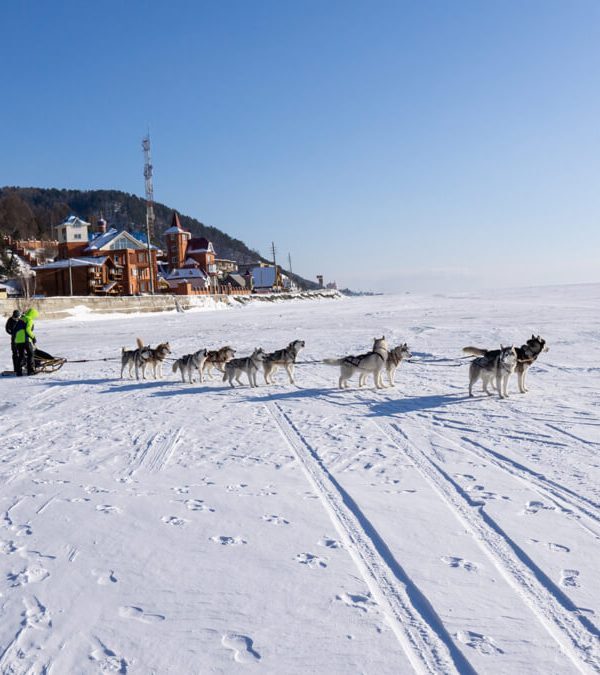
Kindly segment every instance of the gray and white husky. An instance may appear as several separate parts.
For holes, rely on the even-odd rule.
[[[168,342],[159,344],[156,348],[149,348],[149,355],[141,363],[139,367],[136,364],[136,379],[139,379],[139,372],[141,372],[142,379],[145,379],[146,371],[149,366],[152,367],[154,379],[158,379],[159,376],[162,377],[162,366],[164,361],[171,352],[170,346]]]
[[[139,370],[142,365],[151,355],[151,348],[144,345],[142,340],[138,337],[136,340],[138,347],[132,350],[127,350],[123,346],[121,353],[121,373],[120,377],[123,378],[123,374],[126,367],[128,367],[129,373],[129,377],[131,378],[135,367],[136,374],[136,378],[138,378]]]
[[[186,374],[190,385],[194,380],[194,372],[198,371],[199,377],[199,381],[203,383],[203,373],[202,371],[208,352],[205,348],[194,353],[185,355],[175,361],[172,367],[172,371],[175,373],[180,370],[183,383],[186,381]]]
[[[548,352],[548,347],[545,340],[540,335],[536,336],[532,334],[531,338],[524,344],[520,347],[516,347],[517,357],[517,363],[516,370],[518,377],[518,384],[520,393],[526,393],[528,390],[525,382],[528,369],[537,359],[542,352]],[[470,346],[462,348],[464,353],[482,357],[494,357],[498,355],[499,350],[488,350]]]
[[[286,347],[271,353],[265,354],[263,362],[264,376],[266,384],[274,384],[273,375],[279,366],[285,368],[289,378],[290,384],[295,384],[293,375],[296,359],[301,349],[305,347],[305,342],[299,339],[292,342]]]
[[[224,365],[229,361],[234,358],[236,350],[229,346],[224,346],[217,350],[209,350],[203,366],[203,372],[207,375],[209,379],[212,379],[212,371],[213,367],[217,368],[220,372],[224,372]]]
[[[388,357],[385,366],[386,369],[390,387],[396,386],[394,381],[396,369],[400,366],[402,360],[411,358],[412,355],[406,342],[395,347],[388,352]]]
[[[248,357],[233,359],[224,364],[224,371],[223,382],[228,380],[231,387],[234,387],[233,380],[235,379],[240,384],[242,384],[240,377],[242,373],[246,373],[251,387],[257,387],[257,374],[261,363],[264,359],[265,354],[262,348],[258,348]]]
[[[489,384],[495,382],[498,393],[501,398],[508,398],[508,380],[517,367],[518,360],[517,351],[514,346],[508,347],[501,346],[500,350],[494,350],[486,355],[476,358],[471,362],[469,372],[469,396],[473,397],[472,388],[478,379],[482,379],[483,391],[490,396],[494,393],[488,390]]]
[[[375,387],[379,389],[384,387],[382,374],[388,357],[388,346],[384,335],[380,338],[374,338],[373,350],[364,354],[355,356],[351,355],[338,359],[326,359],[322,362],[328,365],[339,365],[340,369],[339,388],[348,388],[348,381],[355,373],[359,372],[359,386],[363,386],[366,382],[367,375],[372,375]]]

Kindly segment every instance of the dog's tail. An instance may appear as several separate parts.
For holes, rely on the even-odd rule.
[[[177,370],[179,366],[179,362],[177,361],[175,361],[172,366],[172,371],[174,374]]]
[[[144,346],[144,344],[140,337],[136,338],[136,342],[139,349],[142,349]]]
[[[345,359],[325,359],[321,362],[327,365],[330,365],[337,366],[341,365],[344,360]]]
[[[122,355],[125,353],[126,349],[125,347],[122,347]]]
[[[476,347],[470,346],[468,346],[463,348],[463,352],[469,355],[476,356],[484,356],[486,355],[488,350],[482,349]]]
[[[222,380],[223,382],[227,381],[228,377],[227,370],[225,370],[224,369],[223,374],[224,372]]]

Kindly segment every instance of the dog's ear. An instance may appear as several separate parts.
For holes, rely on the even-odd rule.
[[[503,349],[504,351],[504,347],[501,343],[501,348],[500,346],[502,352]]]
[[[531,339],[535,339],[535,335],[533,333],[531,336]]]

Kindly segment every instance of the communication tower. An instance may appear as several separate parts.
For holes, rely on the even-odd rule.
[[[144,154],[144,171],[145,185],[146,207],[146,230],[148,254],[150,285],[150,292],[154,294],[154,281],[152,267],[151,246],[151,242],[154,237],[155,216],[154,211],[153,180],[153,167],[151,157],[151,153],[150,134],[149,133],[142,139],[142,146]]]

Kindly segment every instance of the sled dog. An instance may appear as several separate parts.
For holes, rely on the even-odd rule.
[[[372,351],[361,355],[355,356],[351,355],[338,359],[326,359],[322,362],[328,365],[339,365],[340,369],[339,388],[348,388],[348,381],[355,373],[359,372],[359,387],[364,385],[369,374],[373,375],[374,384],[376,388],[384,388],[382,373],[386,363],[388,355],[388,350],[385,335],[381,338],[374,338],[374,342]]]
[[[120,377],[123,378],[123,374],[126,367],[129,369],[129,376],[131,379],[134,366],[136,370],[136,377],[140,367],[150,356],[150,347],[144,345],[142,339],[138,338],[136,340],[138,347],[132,350],[126,350],[124,346],[121,352],[121,373]]]
[[[162,377],[162,366],[164,361],[171,352],[170,346],[168,342],[159,344],[156,348],[149,348],[149,355],[141,364],[139,368],[143,379],[145,379],[146,371],[149,366],[152,367],[154,379],[158,379],[159,376]],[[136,378],[139,379],[138,370],[136,366]]]
[[[212,350],[208,351],[205,361],[203,365],[203,370],[210,379],[212,379],[212,371],[213,367],[217,368],[219,371],[224,372],[224,365],[229,361],[234,358],[236,350],[229,346],[224,346],[217,350]]]
[[[208,353],[206,349],[202,349],[192,354],[185,355],[175,361],[172,367],[172,371],[175,373],[180,369],[182,380],[185,384],[186,378],[186,374],[190,384],[193,383],[194,377],[194,373],[197,369],[199,376],[199,381],[203,383],[203,374],[202,370]]]
[[[516,370],[518,377],[518,385],[520,393],[526,393],[528,390],[526,386],[526,377],[528,369],[537,359],[542,352],[548,352],[548,347],[545,340],[540,335],[536,336],[532,334],[531,338],[524,344],[520,347],[516,347],[517,357],[517,363]],[[470,346],[462,348],[464,353],[482,357],[496,357],[500,350],[486,350]]]
[[[494,393],[488,390],[488,384],[495,382],[498,393],[501,399],[508,397],[508,381],[511,374],[515,371],[518,361],[517,351],[514,346],[508,347],[501,346],[500,350],[494,350],[487,355],[476,358],[471,362],[469,372],[469,396],[473,397],[472,388],[478,379],[482,379],[483,391],[490,396]]]
[[[248,376],[250,387],[257,387],[257,374],[261,363],[264,359],[265,354],[262,348],[256,348],[250,357],[233,359],[228,361],[224,367],[223,383],[228,380],[231,387],[234,387],[233,380],[235,379],[240,384],[242,384],[240,377],[244,372]]]
[[[395,347],[389,351],[387,360],[385,366],[386,369],[390,387],[395,386],[395,374],[396,370],[401,364],[402,360],[413,357],[408,347],[407,343],[404,343]]]
[[[295,384],[293,375],[296,359],[301,349],[305,347],[305,342],[302,340],[295,340],[286,347],[271,353],[265,354],[263,362],[264,375],[265,383],[270,384],[274,384],[273,375],[278,367],[284,367],[289,377],[290,384]]]

